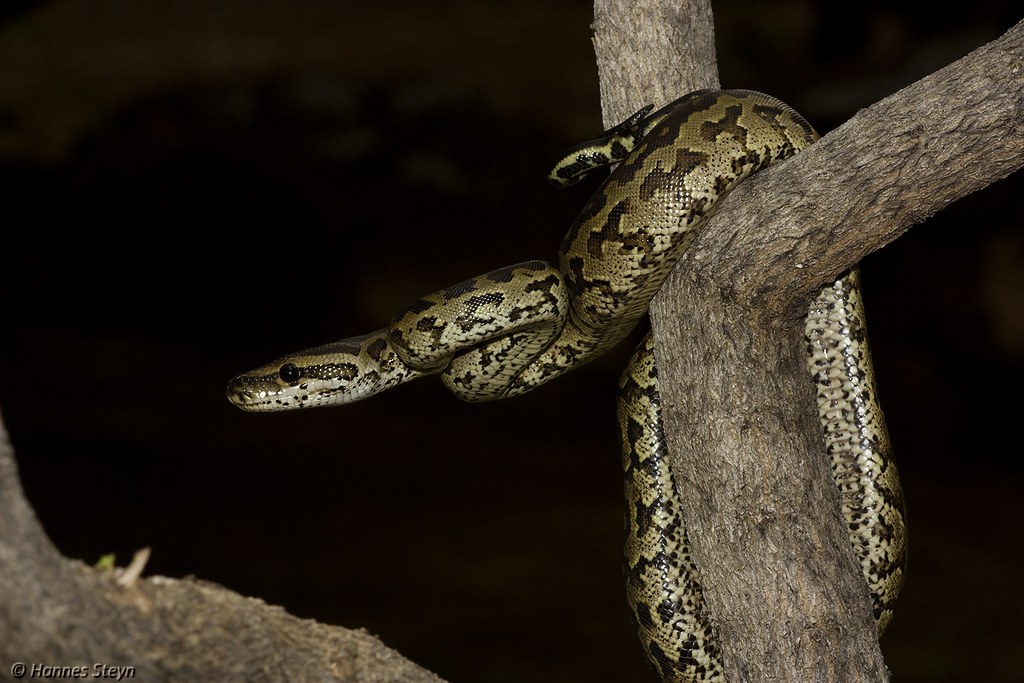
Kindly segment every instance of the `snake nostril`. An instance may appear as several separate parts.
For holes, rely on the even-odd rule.
[[[236,377],[231,380],[226,388],[226,393],[228,397],[232,402],[236,402],[240,400],[244,400],[248,394],[245,390],[245,386],[241,377]]]

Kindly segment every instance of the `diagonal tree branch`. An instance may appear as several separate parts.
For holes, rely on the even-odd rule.
[[[133,580],[121,570],[100,570],[62,557],[46,536],[23,496],[10,443],[0,420],[0,596],[4,597],[0,618],[0,676],[19,676],[17,666],[24,663],[24,678],[117,677],[148,681],[371,681],[403,683],[443,683],[440,678],[405,659],[365,632],[334,627],[288,615],[284,610],[209,583],[160,577]],[[78,667],[77,672],[37,669],[32,666]],[[97,662],[112,669],[97,671]]]
[[[1018,170],[1024,163],[1024,21],[994,41],[862,111],[792,161],[753,178],[733,192],[685,258],[694,270],[713,263],[716,278],[729,283],[735,297],[748,299],[755,309],[776,313],[802,314],[813,292],[871,252],[882,247],[945,206]],[[781,301],[784,307],[773,310],[766,300]],[[756,269],[749,268],[756,252]]]

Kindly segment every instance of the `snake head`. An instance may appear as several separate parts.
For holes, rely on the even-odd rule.
[[[345,362],[337,363],[326,363],[320,362],[303,366],[294,361],[301,359],[290,356],[232,378],[227,389],[227,397],[235,405],[244,411],[278,411],[319,405],[333,395],[344,396],[344,389],[359,372],[354,364]],[[344,402],[336,398],[333,403]]]
[[[383,332],[375,332],[294,353],[235,377],[227,384],[227,398],[240,409],[250,412],[265,412],[350,403],[362,399],[420,375],[400,362]]]

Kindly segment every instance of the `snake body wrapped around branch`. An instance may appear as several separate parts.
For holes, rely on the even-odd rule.
[[[551,180],[565,185],[600,167],[620,162],[582,210],[561,242],[558,267],[537,260],[500,268],[426,296],[404,309],[382,330],[291,354],[231,380],[227,397],[243,411],[274,411],[354,402],[421,376],[437,374],[451,391],[466,401],[490,401],[524,393],[593,359],[623,339],[646,314],[649,303],[724,194],[753,172],[798,153],[818,138],[813,129],[797,112],[775,99],[749,90],[693,92],[649,115],[647,107],[600,138],[576,147],[552,171]],[[618,412],[622,435],[626,506],[625,560],[628,598],[650,661],[664,681],[723,681],[722,667],[711,620],[703,607],[701,579],[692,562],[663,433],[652,342],[648,334],[622,376]],[[879,631],[887,626],[902,582],[905,547],[902,496],[876,394],[866,339],[858,276],[855,271],[822,289],[810,308],[806,324],[808,364],[817,389],[819,417],[853,545],[871,593]]]

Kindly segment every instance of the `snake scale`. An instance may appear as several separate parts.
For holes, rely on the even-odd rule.
[[[815,131],[797,112],[776,99],[746,90],[693,92],[653,113],[647,107],[599,138],[576,147],[554,167],[550,178],[565,185],[600,167],[619,163],[581,211],[561,242],[558,267],[534,260],[501,268],[425,296],[402,311],[384,329],[295,353],[231,379],[227,393],[232,403],[246,411],[271,411],[349,403],[425,375],[438,374],[450,390],[466,401],[487,401],[521,394],[587,362],[622,340],[645,315],[651,299],[725,193],[753,172],[802,150],[818,139]],[[628,599],[650,662],[664,681],[720,681],[725,679],[712,621],[703,605],[701,579],[692,561],[663,434],[652,342],[648,333],[621,378],[618,412],[621,429],[626,503],[625,569]],[[906,548],[902,496],[876,391],[866,339],[857,270],[824,287],[810,306],[805,328],[809,368],[817,389],[819,416],[850,537],[871,594],[879,632],[886,628],[902,583]]]

